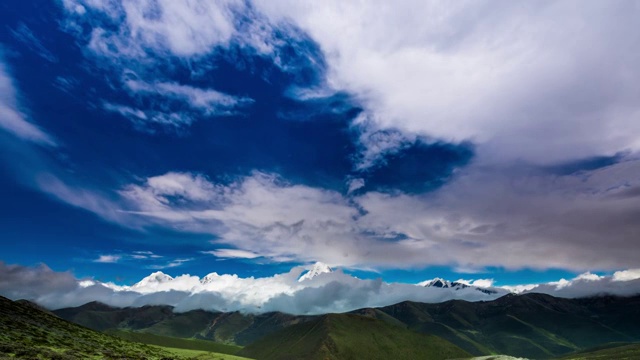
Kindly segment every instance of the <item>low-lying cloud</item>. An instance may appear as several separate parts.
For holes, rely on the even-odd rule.
[[[419,284],[387,283],[381,279],[369,280],[358,279],[341,271],[320,274],[310,279],[298,281],[305,268],[299,267],[293,268],[290,272],[262,278],[243,278],[233,275],[212,273],[204,277],[181,275],[174,278],[159,271],[131,286],[122,286],[111,283],[103,283],[90,279],[77,279],[69,272],[54,272],[46,266],[28,267],[0,263],[0,294],[13,299],[29,299],[51,309],[82,305],[91,301],[98,301],[114,306],[173,305],[178,312],[198,309],[228,311],[239,311],[255,313],[278,311],[296,314],[315,314],[331,312],[344,312],[360,308],[386,306],[407,300],[434,303],[455,299],[471,301],[492,300],[510,292],[538,292],[563,297],[583,297],[604,294],[628,296],[640,293],[640,270],[626,270],[607,277],[586,273],[573,279],[544,284],[503,287],[495,287],[491,280],[484,279],[460,281],[474,286],[462,288],[425,287]]]

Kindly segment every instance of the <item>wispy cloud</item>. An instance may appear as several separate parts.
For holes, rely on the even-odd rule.
[[[251,99],[231,96],[211,89],[203,89],[171,82],[160,82],[150,83],[138,80],[125,80],[124,87],[132,98],[145,101],[136,101],[147,105],[136,108],[129,106],[107,102],[103,102],[103,108],[108,111],[117,113],[131,121],[139,129],[145,131],[154,131],[148,125],[158,125],[175,129],[179,129],[190,126],[196,119],[214,116],[229,116],[237,114],[238,110],[252,103]]]
[[[250,259],[254,259],[260,257],[260,255],[255,253],[251,251],[235,249],[217,249],[219,250],[205,251],[202,253],[214,255],[219,258],[231,258]]]
[[[93,262],[98,263],[121,263],[134,262],[143,263],[156,262],[165,257],[154,253],[150,251],[135,251],[130,253],[124,252],[118,252],[110,254],[103,254],[99,255],[97,259],[93,260]],[[154,264],[152,265],[145,265],[149,268],[156,268],[153,266],[157,266],[159,268],[170,267],[174,267],[178,265],[168,266],[162,266]],[[179,264],[189,260],[181,260],[180,259],[169,262],[170,264],[174,263]]]
[[[119,255],[100,255],[97,260],[96,258],[93,262],[100,263],[116,263],[120,261],[122,257]]]
[[[175,259],[166,263],[162,264],[149,265],[147,268],[152,269],[166,269],[178,267],[184,265],[184,264],[193,260],[193,258],[183,258],[181,259]]]
[[[125,87],[135,94],[142,94],[159,95],[165,98],[171,98],[185,102],[189,106],[194,109],[199,110],[208,115],[214,115],[229,114],[234,107],[245,105],[253,100],[246,98],[239,98],[232,96],[210,89],[203,89],[171,82],[166,82],[148,83],[136,80],[126,80]]]
[[[23,139],[44,145],[53,146],[57,145],[52,137],[34,124],[27,120],[27,115],[22,111],[17,99],[17,92],[12,79],[9,74],[7,66],[3,61],[2,54],[2,49],[0,46],[0,127],[9,132]]]
[[[41,57],[50,62],[58,62],[58,58],[48,49],[44,46],[40,40],[35,36],[29,27],[25,24],[21,22],[18,25],[16,29],[11,31],[12,35],[18,40],[22,42],[29,48]]]

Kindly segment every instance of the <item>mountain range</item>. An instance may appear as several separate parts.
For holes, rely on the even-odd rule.
[[[406,301],[386,307],[361,309],[342,315],[299,316],[276,312],[253,314],[237,312],[218,312],[199,310],[176,312],[169,306],[153,306],[116,308],[93,302],[79,307],[55,310],[55,315],[96,330],[116,329],[187,338],[195,338],[246,346],[242,354],[270,358],[264,354],[276,348],[289,348],[288,344],[300,340],[293,335],[308,333],[313,340],[310,346],[320,348],[339,336],[324,330],[344,326],[357,332],[362,323],[353,324],[353,316],[377,320],[374,325],[382,334],[391,329],[400,334],[418,334],[434,336],[457,347],[462,351],[476,356],[498,354],[532,358],[551,358],[614,342],[640,342],[640,296],[628,297],[603,296],[577,299],[564,299],[542,294],[529,293],[520,295],[509,294],[492,301],[471,302],[459,300],[430,304]],[[360,344],[363,339],[353,339],[354,344]]]

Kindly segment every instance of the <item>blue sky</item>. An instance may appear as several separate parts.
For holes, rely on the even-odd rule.
[[[590,271],[601,274],[639,267],[638,218],[640,103],[639,73],[640,37],[634,25],[639,10],[634,2],[574,2],[502,3],[480,2],[458,4],[410,2],[389,10],[384,3],[361,4],[242,1],[203,2],[63,0],[35,2],[11,1],[0,4],[0,163],[0,232],[2,240],[1,262],[31,266],[44,263],[57,271],[71,270],[75,275],[130,285],[156,269],[175,274],[237,273],[241,276],[268,276],[319,260],[361,277],[413,283],[430,278],[493,278],[499,284],[541,283]]]

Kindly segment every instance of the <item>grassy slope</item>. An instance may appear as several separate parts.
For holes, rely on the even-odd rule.
[[[23,302],[18,303],[0,296],[0,354],[17,358],[40,359],[118,359],[122,358],[131,359],[165,359],[176,358],[172,354],[161,349],[116,338],[88,329],[66,321],[46,312],[40,310]]]
[[[250,359],[243,357],[233,355],[197,350],[186,349],[166,347],[158,347],[165,351],[172,353],[173,355],[191,360],[250,360]]]
[[[438,337],[420,334],[371,318],[349,314],[329,314],[308,322],[288,327],[281,331],[267,336],[244,348],[239,354],[264,360],[287,359],[373,359],[442,359],[468,357],[469,354],[450,343]]]
[[[96,302],[92,302],[79,307],[54,310],[55,314],[65,319],[89,328],[100,331],[112,329],[129,330],[173,337],[192,338],[211,340],[216,342],[243,345],[248,344],[268,334],[282,329],[287,326],[313,319],[308,316],[298,316],[274,312],[262,314],[245,314],[238,312],[223,313],[200,310],[194,310],[182,313],[174,313],[171,306],[145,306],[138,308],[116,308]]]
[[[243,348],[233,345],[216,343],[211,341],[194,339],[189,339],[170,337],[146,333],[118,330],[107,330],[108,334],[131,341],[136,342],[160,346],[172,348],[184,349],[219,353],[233,355]]]
[[[614,344],[608,344],[587,350],[574,353],[562,357],[559,359],[570,360],[605,360],[609,359],[626,360],[636,360],[640,359],[640,344],[636,343],[630,344],[612,343]]]

